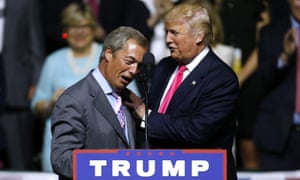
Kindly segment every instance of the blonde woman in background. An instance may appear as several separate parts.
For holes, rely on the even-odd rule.
[[[65,37],[69,45],[69,46],[55,51],[46,58],[34,97],[31,103],[31,108],[36,115],[41,117],[47,119],[45,123],[44,135],[41,159],[43,171],[51,172],[52,170],[50,159],[50,145],[51,141],[50,122],[50,115],[55,102],[65,89],[85,76],[92,69],[97,66],[102,48],[102,46],[94,41],[95,36],[96,20],[90,8],[83,3],[72,3],[63,10],[61,18],[63,28],[65,33]]]

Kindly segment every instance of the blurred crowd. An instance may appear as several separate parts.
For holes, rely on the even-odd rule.
[[[206,1],[204,0],[50,0],[0,0],[0,124],[0,170],[42,171],[51,172],[50,155],[50,141],[51,137],[49,119],[53,105],[64,89],[80,79],[97,65],[105,36],[114,29],[122,25],[131,26],[141,31],[150,42],[150,51],[154,54],[156,64],[164,57],[170,55],[165,43],[164,14],[173,7],[185,1]],[[300,169],[300,156],[298,152],[300,136],[300,121],[295,110],[296,88],[296,60],[298,43],[294,43],[300,34],[291,30],[300,24],[300,0],[207,0],[206,7],[209,12],[213,26],[214,40],[210,48],[235,71],[240,84],[240,93],[238,111],[236,115],[237,127],[234,149],[237,168],[241,170],[289,170]],[[137,84],[135,91],[139,92]]]

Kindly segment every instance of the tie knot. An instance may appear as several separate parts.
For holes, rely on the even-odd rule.
[[[180,73],[184,73],[185,69],[186,71],[187,69],[186,65],[180,65],[178,70]]]
[[[117,108],[116,112],[119,110],[122,104],[122,100],[120,95],[118,93],[114,92],[112,92],[112,96],[116,99],[116,108],[117,106],[116,110]]]
[[[121,97],[118,93],[114,92],[112,92],[112,95],[117,99],[121,99]]]

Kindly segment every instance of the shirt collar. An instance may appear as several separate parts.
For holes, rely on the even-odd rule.
[[[300,29],[300,25],[298,21],[292,16],[290,16],[290,19],[292,28],[299,29]]]
[[[186,65],[187,68],[190,73],[194,68],[195,70],[195,68],[203,59],[208,53],[209,52],[209,48],[207,47],[205,47],[190,63]]]
[[[96,80],[99,86],[101,87],[105,94],[111,94],[113,91],[107,80],[106,80],[102,74],[99,70],[99,68],[95,68],[92,73],[93,76]]]

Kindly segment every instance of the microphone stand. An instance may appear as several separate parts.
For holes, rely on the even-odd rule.
[[[149,102],[148,91],[151,84],[150,83],[152,71],[152,67],[153,67],[155,61],[154,56],[152,53],[149,52],[145,54],[143,58],[143,69],[141,72],[140,80],[144,94],[145,112],[144,116],[145,116],[145,138],[145,142],[144,147],[145,149],[149,149],[148,130],[148,120]]]
[[[145,82],[148,82],[148,78],[146,73],[142,73],[140,81],[141,83],[144,94],[145,111],[145,123],[144,121],[145,125],[145,132],[144,134],[145,138],[145,142],[144,147],[145,149],[149,149],[148,131],[148,113],[149,109],[148,102],[149,104],[148,89],[148,83]]]

